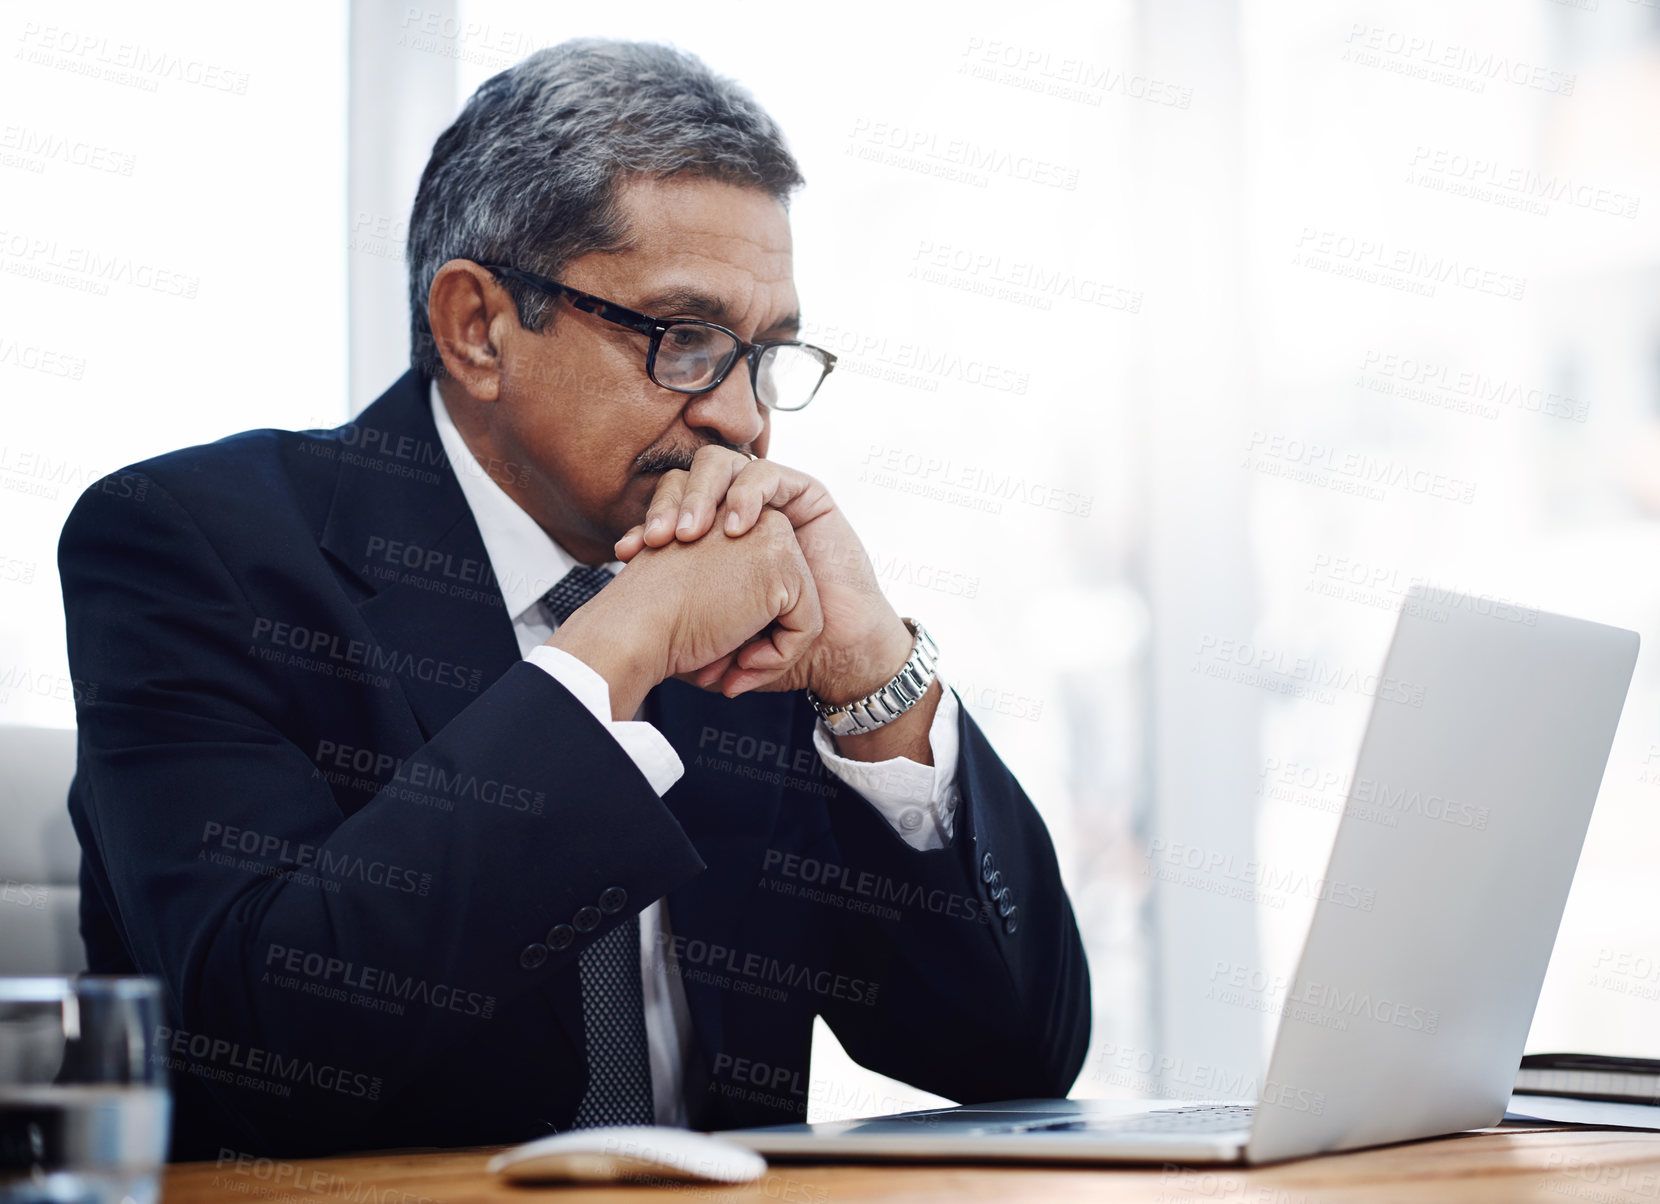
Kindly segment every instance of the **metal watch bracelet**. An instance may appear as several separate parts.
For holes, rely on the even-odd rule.
[[[809,690],[809,701],[834,736],[848,736],[872,731],[896,720],[923,698],[936,675],[938,656],[937,646],[920,623],[905,617],[902,621],[914,637],[911,655],[895,676],[881,688],[860,699],[843,704],[831,705]]]

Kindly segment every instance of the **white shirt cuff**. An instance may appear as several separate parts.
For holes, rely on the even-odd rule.
[[[951,840],[959,800],[956,779],[959,744],[958,737],[959,703],[953,691],[942,681],[942,694],[929,729],[929,740],[934,763],[931,767],[901,756],[880,762],[866,762],[843,757],[835,751],[834,739],[822,719],[814,726],[814,745],[828,770],[871,803],[907,843],[920,852],[942,848]]]
[[[612,719],[608,683],[596,670],[565,650],[544,644],[533,649],[524,659],[546,672],[562,685],[604,725],[635,764],[657,795],[662,796],[684,773],[684,764],[667,739],[649,723],[636,720],[621,721]]]

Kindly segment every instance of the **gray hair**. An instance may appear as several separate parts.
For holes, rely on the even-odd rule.
[[[701,176],[762,189],[785,203],[803,179],[774,119],[739,84],[714,74],[697,57],[665,45],[583,37],[540,50],[481,84],[452,125],[437,139],[421,179],[410,220],[407,253],[413,367],[434,378],[445,374],[428,322],[427,299],[437,270],[454,257],[508,264],[552,278],[581,254],[620,249],[628,236],[618,202],[619,185],[629,176]],[[526,329],[541,330],[553,309],[550,298],[518,282],[503,279]]]

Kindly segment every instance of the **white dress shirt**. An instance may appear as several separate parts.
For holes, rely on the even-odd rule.
[[[598,672],[568,652],[544,644],[558,624],[540,599],[578,563],[505,493],[476,460],[452,420],[434,382],[429,393],[432,416],[445,451],[476,523],[523,657],[554,677],[610,731],[659,797],[684,774],[684,765],[666,738],[647,721],[612,719],[608,684]],[[814,746],[828,770],[874,805],[908,844],[919,850],[940,849],[951,838],[958,801],[956,782],[958,704],[953,692],[944,688],[929,734],[933,767],[900,757],[883,762],[862,762],[838,756],[829,731],[821,721],[814,731]],[[665,948],[670,925],[664,900],[658,899],[640,914],[641,960],[645,1017],[656,1123],[684,1126],[687,1114],[683,1091],[684,1062],[693,1034],[682,984],[658,951]],[[620,572],[619,561],[603,566]]]

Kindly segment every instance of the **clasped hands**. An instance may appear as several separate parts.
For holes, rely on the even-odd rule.
[[[710,444],[696,452],[690,470],[670,470],[661,477],[645,519],[618,539],[614,553],[626,565],[611,584],[561,626],[549,642],[581,657],[611,683],[614,717],[631,718],[647,690],[669,676],[733,696],[752,690],[810,689],[831,702],[850,701],[878,689],[896,673],[910,654],[912,637],[882,593],[863,546],[823,485],[803,472]]]

